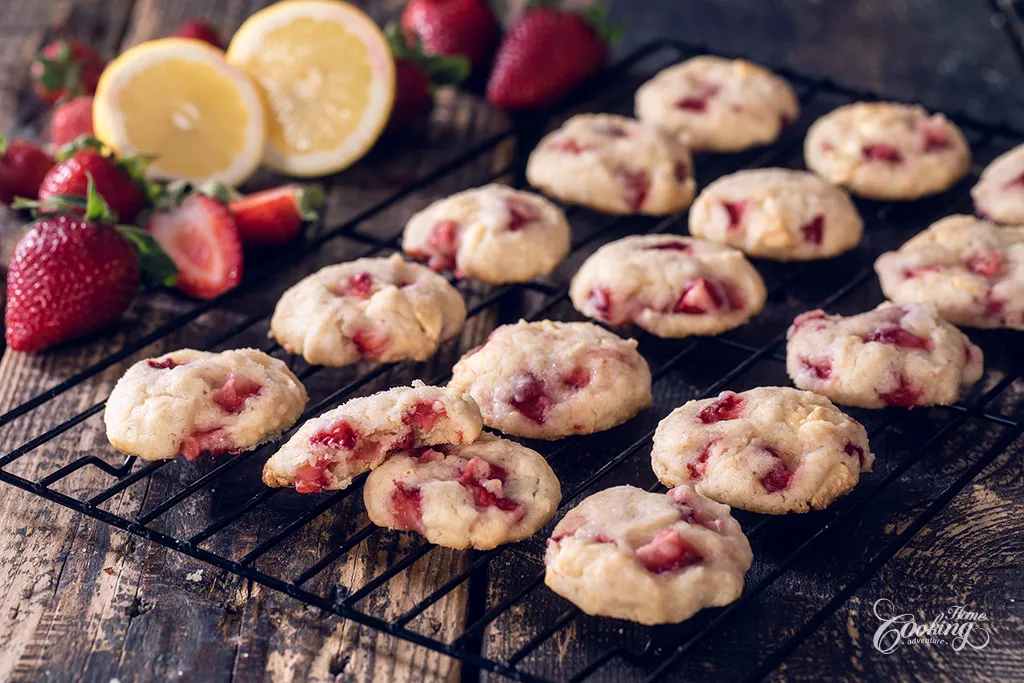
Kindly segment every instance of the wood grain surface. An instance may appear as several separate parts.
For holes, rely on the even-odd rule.
[[[683,642],[694,642],[669,672],[669,680],[747,680],[752,674],[780,680],[1021,680],[1024,648],[1021,443],[1004,424],[949,408],[901,414],[862,411],[855,416],[878,433],[876,473],[833,510],[783,520],[738,513],[758,556],[747,590],[766,584],[719,627],[712,610],[677,628],[653,629],[581,616],[535,581],[544,549],[543,534],[508,549],[409,623],[416,632],[450,642],[486,610],[525,590],[526,597],[475,632],[469,642],[500,662],[549,627],[553,633],[519,664],[528,673],[565,681],[600,654],[614,651],[592,680],[639,680]],[[466,681],[491,678],[440,654],[355,623],[0,483],[0,681]],[[733,345],[643,339],[641,349],[658,375],[655,406],[618,430],[546,450],[565,490],[586,494],[617,483],[653,486],[648,444],[633,444],[674,407],[700,394],[786,327],[793,316],[849,282],[859,283],[832,303],[842,312],[861,310],[878,302],[877,284],[863,274],[865,256],[891,248],[941,214],[967,210],[960,198],[944,197],[880,213],[860,255],[810,267],[799,277],[781,264],[758,264],[774,294],[758,326],[731,336]],[[204,17],[229,32],[265,3],[259,0],[5,0],[0,16],[0,129],[19,136],[41,136],[46,116],[27,88],[28,63],[43,42],[56,34],[83,38],[108,54],[168,32],[187,17]],[[667,33],[777,60],[887,90],[894,68],[876,56],[851,65],[863,50],[854,36],[829,53],[814,22],[860,21],[876,28],[890,55],[897,50],[890,19],[824,3],[780,2],[773,15],[759,2],[651,2],[651,11],[631,13],[625,0],[614,7],[620,22],[633,26],[632,44]],[[253,563],[255,569],[283,577],[300,574],[354,536],[362,540],[302,586],[319,596],[338,600],[404,558],[419,558],[357,604],[365,613],[387,620],[411,608],[479,556],[437,548],[427,551],[413,535],[382,532],[360,535],[367,523],[359,495],[345,497]],[[504,169],[529,140],[507,142],[457,172],[414,192],[359,227],[360,234],[333,239],[225,306],[215,309],[0,429],[0,455],[104,399],[131,361],[184,346],[204,346],[275,301],[286,287],[317,268],[364,252],[367,240],[393,234],[426,203]],[[332,179],[326,215],[306,238],[362,212],[510,123],[472,94],[444,91],[424,136],[408,143],[383,144],[355,167]],[[0,413],[11,409],[188,310],[193,304],[169,292],[142,296],[123,322],[89,342],[36,356],[7,352],[0,360]],[[910,646],[884,656],[870,644],[877,621],[869,607],[882,597],[924,619],[954,604],[974,605],[991,616],[992,643],[976,653]],[[260,492],[258,459],[240,458],[227,474],[152,521],[151,528],[180,538],[190,536]],[[442,379],[454,360],[497,325],[540,306],[545,292],[524,290],[502,298],[471,320],[462,338],[429,362],[382,370],[363,393],[423,377]],[[281,492],[255,513],[197,545],[237,561],[323,499]],[[4,469],[33,481],[82,455],[94,455],[116,466],[122,460],[106,445],[99,413]],[[990,370],[965,403],[999,388],[986,413],[1021,419],[1020,334],[980,334]],[[129,518],[146,513],[220,463],[171,463],[107,500],[101,507]],[[330,396],[368,368],[317,371],[290,359],[310,390],[311,405]],[[787,382],[776,348],[733,377],[729,389]],[[87,466],[54,487],[83,500],[111,485],[113,478]],[[783,142],[781,163],[798,164],[801,132],[830,102],[816,102]],[[992,65],[1011,85],[1024,83],[1008,48],[969,34],[993,53]],[[763,158],[756,155],[697,160],[702,185],[719,173]],[[217,347],[269,346],[265,318]],[[585,242],[605,228],[607,220],[580,212],[572,214],[575,242]],[[12,213],[0,214],[0,257],[5,261],[23,222]],[[543,285],[561,286],[596,244],[587,244]],[[652,220],[621,220],[602,240],[658,227]],[[400,0],[359,2],[382,23],[401,7]],[[1008,141],[974,136],[981,164],[1006,147]],[[997,100],[998,87],[979,77],[971,102]],[[470,308],[495,292],[487,287],[462,284]],[[632,444],[629,456],[600,477],[594,474]],[[748,12],[763,12],[774,37],[769,40]],[[561,319],[575,316],[564,301],[547,313]],[[727,29],[746,21],[749,45]],[[1003,112],[1021,112],[1019,88]],[[931,82],[906,96],[919,99],[937,86]],[[252,185],[269,185],[276,179],[261,174]],[[273,264],[257,257],[250,269]],[[713,625],[712,638],[696,638]]]

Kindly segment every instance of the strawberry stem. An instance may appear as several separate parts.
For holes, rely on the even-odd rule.
[[[395,59],[405,60],[418,66],[426,73],[431,86],[452,85],[459,84],[469,76],[471,67],[468,58],[463,55],[451,55],[453,56],[427,54],[418,35],[411,34],[411,46],[398,25],[391,22],[384,30]]]
[[[323,189],[318,183],[305,186],[299,186],[296,191],[295,197],[300,217],[305,221],[309,222],[317,219],[319,215],[319,211],[325,199]]]

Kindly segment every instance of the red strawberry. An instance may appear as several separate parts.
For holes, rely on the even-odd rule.
[[[465,56],[469,61],[472,71],[476,72],[486,65],[492,55],[500,37],[500,29],[494,16],[483,0],[410,0],[403,11],[400,20],[402,29],[409,45],[414,47],[419,40],[427,53],[432,55]]]
[[[6,339],[10,348],[21,351],[36,351],[89,334],[115,321],[128,309],[138,289],[143,275],[162,283],[173,281],[173,270],[165,256],[147,236],[131,226],[114,227],[110,222],[113,216],[90,182],[85,216],[47,213],[29,228],[18,243],[12,256],[7,281]],[[60,205],[62,198],[56,198],[55,203]]]
[[[55,147],[60,147],[75,140],[84,135],[93,137],[93,96],[80,96],[58,105],[52,113],[50,127],[50,138]]]
[[[230,201],[228,208],[233,216],[243,245],[257,247],[270,247],[284,245],[296,238],[301,230],[303,222],[315,220],[319,208],[323,201],[323,191],[317,184],[304,187],[293,185],[286,185],[252,194]]]
[[[193,19],[185,22],[176,29],[171,35],[175,37],[194,39],[202,41],[207,43],[218,49],[223,49],[223,45],[218,30],[210,24],[202,20]]]
[[[145,198],[137,176],[141,169],[136,160],[118,160],[107,152],[95,138],[83,138],[62,149],[58,152],[58,162],[47,174],[40,185],[38,197],[44,203],[48,198],[61,195],[83,197],[87,194],[87,174],[92,176],[98,192],[123,223],[130,223],[144,206]]]
[[[103,63],[93,50],[78,41],[70,40],[59,40],[47,44],[33,62],[30,68],[30,73],[33,80],[33,89],[42,100],[51,104],[62,98],[93,94],[103,68]]]
[[[528,11],[511,27],[497,53],[494,67],[487,85],[487,98],[493,104],[504,109],[529,109],[547,106],[557,101],[598,72],[606,62],[608,51],[607,44],[611,37],[599,34],[593,25],[576,13],[545,7],[540,7]]]
[[[234,219],[226,206],[216,199],[200,194],[190,194],[176,207],[154,212],[145,228],[170,257],[179,270],[177,288],[188,295],[203,299],[211,299],[235,287],[241,279],[243,268],[242,245]]]
[[[38,195],[39,187],[43,179],[54,164],[53,159],[35,144],[24,140],[15,140],[9,143],[0,135],[0,201],[6,204],[11,202],[16,197],[34,198]]]
[[[448,57],[427,55],[416,38],[410,46],[397,27],[393,25],[387,28],[387,33],[395,60],[396,76],[395,99],[385,133],[392,135],[405,132],[426,118],[433,104],[432,88],[445,84],[456,84],[464,80],[469,72],[469,61],[463,56]]]

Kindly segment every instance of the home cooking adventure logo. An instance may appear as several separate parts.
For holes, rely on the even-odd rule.
[[[883,654],[890,654],[903,645],[946,645],[959,652],[968,647],[977,650],[985,648],[990,640],[990,632],[985,626],[988,622],[987,615],[962,605],[953,605],[930,620],[920,624],[911,612],[899,613],[892,601],[884,598],[875,601],[873,607],[874,616],[881,622],[874,634],[873,646]]]

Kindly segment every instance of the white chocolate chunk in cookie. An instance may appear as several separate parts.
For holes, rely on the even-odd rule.
[[[651,377],[648,365],[636,349],[637,341],[624,339],[591,323],[568,323],[545,320],[531,323],[523,321],[495,329],[486,344],[465,354],[455,366],[448,386],[453,390],[470,394],[479,404],[485,425],[511,435],[542,439],[557,439],[574,434],[586,434],[605,430],[624,422],[651,404]]]
[[[275,438],[296,422],[307,402],[306,389],[283,362],[255,349],[240,349],[217,353],[182,349],[136,363],[119,379],[106,403],[104,418],[108,439],[119,451],[148,460],[165,460],[181,455],[191,460],[204,454],[216,455],[246,451]]]
[[[684,141],[695,151],[733,152],[774,142],[786,127],[799,117],[799,104],[788,83],[768,69],[742,59],[732,60],[714,56],[698,56],[664,69],[637,90],[635,104],[637,117]]]
[[[922,107],[890,102],[858,102],[840,107],[820,118],[812,125],[805,140],[805,161],[808,168],[835,184],[845,187],[857,195],[880,200],[911,200],[947,190],[969,171],[971,153],[966,140],[958,127],[940,114],[929,115]]]
[[[740,251],[711,242],[672,235],[629,236],[605,245],[587,259],[572,280],[570,294],[575,308],[585,315],[613,326],[632,323],[660,337],[683,337],[693,335],[714,335],[739,326],[761,311],[766,301],[767,291],[762,278]]]
[[[557,199],[613,214],[664,215],[682,211],[692,202],[696,187],[691,156],[685,145],[652,126],[627,117],[608,114],[580,114],[569,119],[558,129],[545,136],[530,155],[526,172],[529,183]]]
[[[618,486],[591,495],[566,514],[553,531],[545,555],[545,584],[588,614],[607,616],[648,624],[679,623],[705,607],[726,605],[739,597],[753,557],[749,543],[727,506],[705,498],[687,486],[678,486],[665,494],[650,493],[631,486]]]
[[[305,423],[264,465],[263,482],[272,487],[293,486],[302,494],[347,488],[356,476],[379,465],[394,450],[446,444],[470,443],[478,437],[482,428],[479,410],[471,397],[443,388],[428,386],[416,380],[411,387],[400,387],[351,400]]]
[[[427,263],[436,270],[454,270],[457,277],[477,279],[492,284],[522,282],[551,273],[562,261],[570,250],[570,227],[561,209],[544,197],[498,184],[492,184],[451,195],[433,203],[413,216],[404,229],[402,248],[411,257]]]
[[[540,454],[524,446],[484,433],[473,444],[445,445],[395,453],[369,475],[364,488],[364,501],[369,518],[377,525],[420,533],[431,543],[457,549],[472,548],[484,550],[530,537],[552,518],[561,499],[561,491],[557,477]]]
[[[324,268],[288,289],[277,303],[271,322],[271,333],[287,351],[304,357],[307,362],[317,365],[346,366],[363,360],[384,363],[406,360],[425,360],[434,354],[441,343],[453,338],[461,331],[466,315],[465,305],[459,292],[442,277],[424,266],[404,261],[397,253],[388,258],[365,258]]]
[[[952,404],[958,400],[962,389],[970,386],[983,376],[983,353],[960,330],[940,317],[934,306],[923,304],[895,305],[887,302],[872,311],[848,317],[829,315],[820,310],[806,312],[797,317],[787,334],[787,371],[796,386],[822,395],[839,404],[868,408],[891,406],[909,407]]]
[[[740,171],[717,179],[700,193],[689,213],[689,229],[691,235],[736,248],[751,256],[784,261],[829,258],[856,247],[863,233],[863,223],[856,207],[844,191],[812,173],[779,168]]]
[[[882,254],[874,263],[884,294],[895,303],[924,303],[934,305],[945,319],[955,324],[969,327],[1024,329],[1024,226],[1002,227],[972,216],[954,215],[940,220],[902,245],[899,250]]]
[[[825,509],[834,499],[850,491],[858,482],[861,472],[870,471],[873,459],[864,427],[835,407],[826,397],[787,387],[761,387],[740,393],[724,392],[717,397],[687,402],[661,421],[654,436],[652,462],[655,473],[665,486],[688,484],[707,497],[738,508],[770,514]]]

